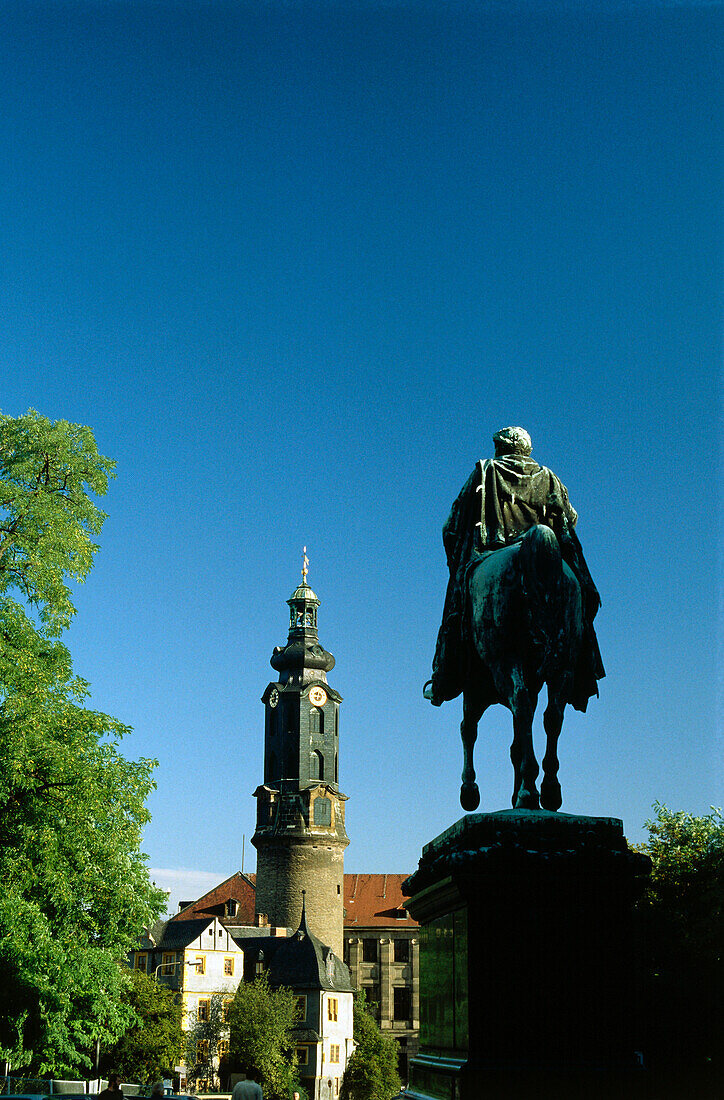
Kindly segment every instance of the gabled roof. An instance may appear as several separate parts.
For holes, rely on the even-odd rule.
[[[237,870],[237,872],[195,901],[191,902],[171,918],[173,922],[194,919],[202,915],[217,916],[224,924],[228,921],[238,925],[253,925],[255,917],[255,875],[247,875]],[[227,917],[226,912],[227,901],[237,902],[237,912]]]
[[[162,935],[157,944],[157,949],[163,951],[180,950],[185,948],[201,935],[214,921],[214,917],[204,917],[195,919],[188,919],[177,922],[171,920],[167,922]]]
[[[416,928],[420,925],[404,909],[406,899],[402,892],[402,884],[408,876],[407,874],[344,874],[344,924],[345,930],[353,928]]]

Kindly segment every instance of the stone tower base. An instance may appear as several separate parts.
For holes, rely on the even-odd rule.
[[[628,849],[619,819],[512,810],[465,816],[424,848],[418,871],[405,882],[409,911],[422,924],[420,954],[421,1027],[419,1055],[411,1063],[409,1100],[544,1100],[606,1100],[638,1095],[641,1073],[633,1042],[632,906],[648,875],[649,859]]]
[[[287,839],[275,835],[267,842],[257,834],[254,840],[257,847],[257,887],[256,906],[257,912],[266,914],[272,924],[297,929],[302,911],[302,891],[305,890],[307,920],[311,931],[341,959],[343,952],[343,931],[344,847],[337,843],[331,844],[326,836],[315,838],[296,834]]]

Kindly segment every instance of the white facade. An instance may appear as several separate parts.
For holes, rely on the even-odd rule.
[[[321,995],[320,1016],[321,1056],[318,1072],[317,1090],[314,1100],[331,1100],[339,1095],[342,1076],[354,1048],[352,1039],[353,1031],[353,993],[323,991]]]

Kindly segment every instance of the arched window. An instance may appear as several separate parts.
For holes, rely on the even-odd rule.
[[[324,778],[324,758],[321,752],[315,751],[310,754],[310,780],[320,780]]]
[[[338,781],[338,755],[339,754],[335,753],[335,759],[334,780],[336,784]]]
[[[318,735],[320,731],[320,711],[315,707],[311,707],[309,717],[309,730],[311,735]]]
[[[273,750],[269,755],[268,772],[268,780],[273,783],[279,778],[278,773],[278,767],[276,754]]]

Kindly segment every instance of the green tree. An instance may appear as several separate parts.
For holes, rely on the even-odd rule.
[[[639,905],[644,935],[644,1011],[642,1041],[650,1067],[672,1082],[672,1088],[695,1089],[696,1078],[716,1077],[721,1071],[721,1044],[724,1033],[724,967],[721,950],[724,943],[724,820],[718,808],[702,818],[654,803],[655,818],[646,824],[650,837],[640,848],[653,860],[650,885]]]
[[[96,1042],[113,1043],[133,1019],[124,991],[128,980],[119,964],[146,924],[151,924],[163,908],[164,895],[150,884],[145,857],[139,850],[142,828],[149,818],[144,802],[152,788],[152,761],[129,762],[118,753],[118,742],[128,729],[115,719],[86,708],[88,684],[73,673],[70,653],[58,638],[75,614],[68,582],[82,582],[90,570],[104,516],[88,496],[105,492],[115,463],[99,455],[90,429],[61,421],[54,423],[32,411],[18,419],[0,415],[0,882],[0,974],[0,1057],[16,1069],[59,1074],[87,1065]]]
[[[271,989],[265,975],[250,983],[240,982],[229,1013],[231,1065],[243,1073],[257,1072],[263,1087],[265,1100],[288,1100],[294,1089],[299,1087],[296,1071],[296,1048],[294,1032],[298,1017],[297,998],[291,990],[282,987]]]
[[[367,1006],[362,992],[354,1001],[354,1039],[356,1047],[343,1076],[339,1100],[388,1100],[400,1090],[401,1084],[397,1071],[398,1059],[398,1045],[392,1037],[383,1034]]]
[[[195,1013],[185,1037],[186,1061],[187,1070],[186,1075],[189,1085],[193,1085],[202,1080],[208,1082],[210,1087],[218,1088],[219,1078],[217,1069],[223,1056],[218,1048],[221,1042],[228,1042],[229,1028],[224,1000],[221,994],[211,994],[207,1008],[200,1015]]]
[[[128,971],[129,983],[126,990],[126,1002],[133,1012],[135,1020],[115,1045],[104,1052],[101,1061],[103,1072],[117,1071],[126,1079],[147,1085],[171,1072],[186,1050],[186,1035],[182,1027],[183,1012],[179,998],[176,993],[139,970]]]

